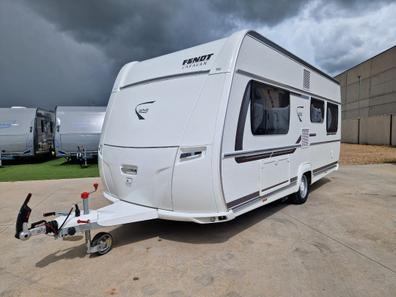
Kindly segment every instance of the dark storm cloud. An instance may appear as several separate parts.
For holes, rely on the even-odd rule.
[[[305,0],[297,0],[293,1],[287,0],[270,1],[254,0],[249,1],[241,0],[214,0],[210,2],[210,6],[216,10],[221,15],[225,15],[246,23],[256,24],[255,23],[272,25],[277,23],[290,16],[297,14],[302,6],[308,2]]]
[[[245,1],[184,1],[180,0],[160,1],[141,0],[129,1],[118,0],[114,1],[107,0],[63,1],[41,0],[16,2],[10,0],[1,3],[2,22],[1,35],[12,42],[2,43],[0,50],[4,56],[19,60],[13,62],[7,58],[1,59],[0,84],[8,89],[1,95],[0,104],[4,106],[15,105],[38,105],[51,108],[61,104],[102,104],[106,103],[110,88],[120,67],[127,62],[134,60],[142,60],[219,38],[246,26],[246,23],[263,23],[274,24],[297,12],[304,1],[295,1],[291,10],[284,9],[285,0],[273,5],[259,1],[253,1],[247,5]]]
[[[72,35],[77,41],[92,43],[98,45],[111,57],[115,57],[123,63],[132,59],[144,59],[221,37],[247,23],[275,24],[288,16],[298,13],[300,6],[307,1],[279,1],[275,2],[253,1],[184,1],[180,0],[160,1],[137,0],[131,1],[96,1],[92,0],[80,1],[64,1],[39,0],[25,2],[37,13],[56,26],[58,30]]]
[[[57,105],[63,104],[78,105],[102,105],[107,103],[107,97],[113,82],[106,56],[99,50],[88,44],[80,44],[65,34],[60,34],[52,25],[38,17],[29,10],[15,1],[1,1],[0,6],[0,91],[0,107],[6,107],[16,105],[49,108],[53,109]]]
[[[369,36],[357,36],[336,25],[340,18],[350,19],[359,14],[382,7],[392,1],[321,1],[297,0],[293,1],[233,0],[204,0],[200,1],[172,0],[165,1],[143,0],[111,0],[57,1],[49,0],[19,1],[5,0],[0,3],[0,35],[2,39],[0,46],[0,87],[3,91],[0,98],[0,106],[17,105],[38,105],[52,108],[56,105],[81,104],[106,104],[112,84],[120,67],[129,61],[142,60],[226,36],[236,30],[248,28],[275,28],[271,37],[288,48],[300,48],[304,57],[306,44],[296,39],[294,31],[303,23],[307,31],[312,30],[312,36],[309,40],[311,47],[311,62],[332,73],[347,67],[364,57],[362,53],[350,55],[350,48],[360,49],[368,45],[360,40]],[[335,19],[334,24],[322,26],[323,20]],[[312,27],[319,24],[322,31]],[[283,31],[276,28],[289,23],[283,26]],[[301,22],[291,22],[297,18]],[[287,40],[295,40],[292,45]]]

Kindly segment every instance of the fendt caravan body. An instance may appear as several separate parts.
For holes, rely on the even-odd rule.
[[[56,153],[57,157],[75,157],[84,151],[88,158],[93,157],[97,155],[99,140],[106,109],[104,106],[57,106],[56,111],[56,122],[55,143]]]
[[[33,235],[53,232],[56,238],[73,235],[77,232],[86,232],[87,252],[105,254],[111,249],[111,234],[100,232],[91,242],[89,230],[95,228],[159,218],[204,223],[223,222],[288,195],[294,203],[305,203],[311,184],[338,168],[340,144],[340,86],[332,78],[255,32],[243,31],[226,38],[142,62],[129,63],[122,68],[115,82],[106,112],[98,152],[100,174],[105,188],[104,196],[114,203],[98,210],[89,210],[87,201],[90,193],[84,192],[81,196],[84,201],[84,215],[77,209],[50,222],[40,221],[27,228],[28,196],[17,218],[16,238],[26,239]]]
[[[10,108],[0,108],[0,141],[1,159],[12,159],[18,157],[29,157],[38,155],[49,154],[53,148],[53,142],[54,116],[52,112],[36,108],[14,107]]]
[[[298,202],[303,202],[311,184],[338,167],[340,143],[340,86],[334,79],[255,32],[247,31],[234,34],[230,37],[142,62],[134,62],[124,66],[117,77],[108,106],[101,138],[99,158],[101,176],[106,187],[105,196],[155,210],[155,216],[166,219],[187,220],[204,223],[231,219],[238,215],[296,192],[304,196]]]

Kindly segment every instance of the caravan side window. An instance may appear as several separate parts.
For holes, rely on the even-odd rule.
[[[310,118],[311,122],[316,123],[322,123],[324,119],[324,101],[313,98],[311,98],[310,109]]]
[[[251,84],[251,130],[253,135],[264,135],[287,134],[289,129],[290,115],[290,94],[288,91],[261,83],[253,81]]]
[[[337,132],[338,126],[338,105],[327,102],[327,122],[326,126],[327,128],[327,132],[332,134]]]

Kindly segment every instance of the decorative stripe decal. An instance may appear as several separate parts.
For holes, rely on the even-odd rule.
[[[249,203],[253,203],[260,199],[266,198],[269,196],[275,195],[275,194],[288,188],[296,185],[298,177],[296,176],[291,178],[290,179],[290,184],[287,185],[262,196],[260,196],[260,192],[258,191],[255,192],[242,197],[232,201],[226,204],[229,209],[233,209],[241,207]],[[337,166],[338,162],[339,161],[336,161],[320,167],[316,169],[313,170],[313,175],[317,175],[324,172]],[[260,190],[262,191],[266,191],[270,189],[280,185],[287,182],[288,181],[285,181],[267,188]]]
[[[274,191],[270,193],[265,195],[266,196],[271,196],[288,188],[296,185],[297,181],[297,177],[295,177],[296,181],[290,182],[291,183]]]
[[[283,155],[290,154],[294,153],[296,150],[296,148],[292,149],[278,151],[275,151],[266,153],[262,153],[246,156],[235,157],[235,161],[238,163],[243,163],[272,157],[279,156]]]
[[[231,208],[238,205],[255,198],[258,198],[259,196],[259,191],[255,191],[257,192],[252,193],[227,203],[227,207],[230,208]]]
[[[299,144],[301,141],[301,135],[300,135],[297,140],[296,143],[297,144]]]
[[[286,181],[283,181],[279,183],[263,189],[262,188],[261,192],[264,192],[280,185],[286,183],[290,181],[288,180],[284,180]]]
[[[254,202],[257,200],[265,198],[263,197],[265,196],[260,196],[260,193],[261,192],[257,191],[255,192],[247,195],[232,201],[226,204],[229,209],[231,208],[235,208],[240,207],[248,203]],[[267,197],[273,195],[290,187],[295,185],[297,181],[297,177],[294,177],[290,179],[290,184],[284,186],[270,193],[264,195]],[[288,181],[283,182],[275,185],[268,188],[261,190],[264,191],[273,188],[287,182]]]
[[[282,151],[278,151],[274,152],[273,153],[271,157],[282,156],[280,155],[290,154],[294,153],[296,150],[296,148],[287,150]]]
[[[247,151],[238,152],[226,153],[224,154],[224,158],[234,157],[241,156],[248,156],[257,154],[261,153],[265,153],[269,152],[271,153],[275,151],[279,151],[288,149],[297,148],[301,146],[302,145],[290,145],[292,146],[279,147],[266,149]]]
[[[247,162],[254,161],[271,157],[271,154],[273,153],[261,153],[263,154],[259,154],[248,156],[235,157],[235,161],[238,163],[243,163]]]
[[[324,141],[311,143],[310,145],[312,146],[313,145],[323,144],[335,142],[339,142],[342,140],[338,139],[336,140]]]
[[[314,137],[318,134],[314,133],[310,133],[309,135],[310,137]]]
[[[338,162],[339,161],[335,161],[335,162],[330,163],[326,165],[320,167],[313,170],[313,174],[316,175],[317,175],[324,172],[325,171],[329,170],[337,166]]]

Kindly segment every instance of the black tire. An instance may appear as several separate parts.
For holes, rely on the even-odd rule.
[[[299,187],[299,190],[295,193],[290,195],[289,197],[289,201],[294,204],[302,204],[306,202],[308,198],[310,190],[310,179],[308,175],[307,174],[303,174],[301,180]]]
[[[97,234],[93,237],[92,244],[93,247],[98,245],[100,244],[104,244],[103,248],[95,253],[97,255],[102,255],[106,254],[111,250],[113,242],[113,239],[110,233],[105,232],[101,232]]]

